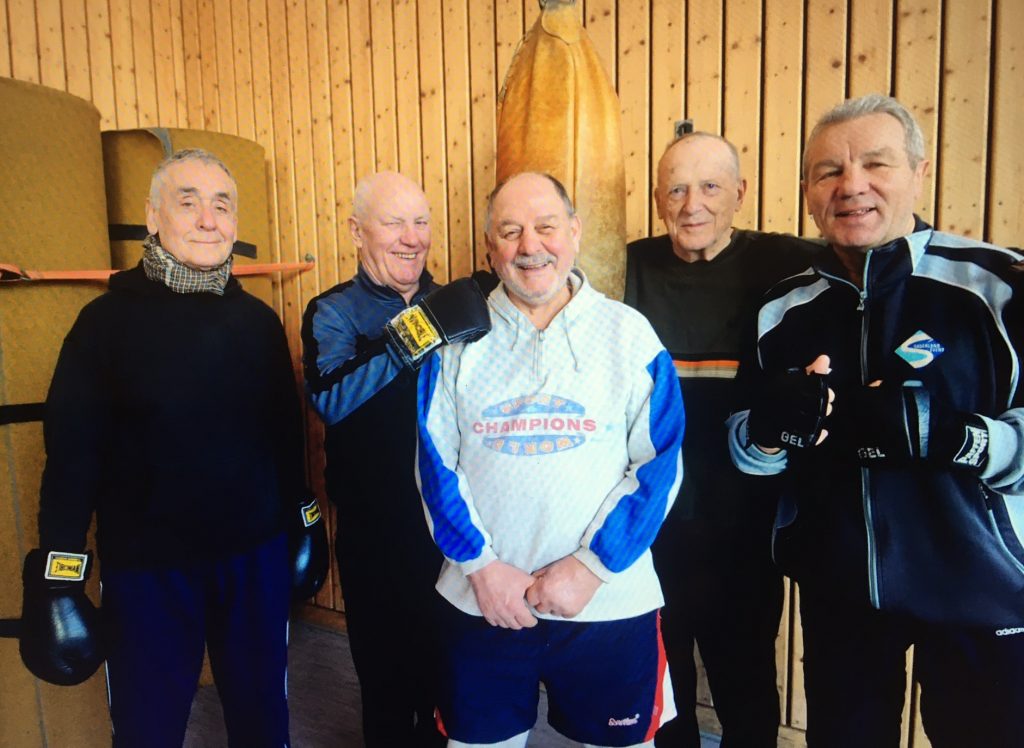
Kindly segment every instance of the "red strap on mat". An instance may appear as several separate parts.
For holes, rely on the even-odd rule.
[[[10,264],[0,263],[0,282],[27,281],[105,281],[113,274],[121,270],[47,270],[43,271],[25,270]],[[233,266],[232,274],[237,276],[264,275],[276,272],[288,272],[293,271],[304,272],[310,270],[315,266],[313,261],[306,262],[250,264]]]

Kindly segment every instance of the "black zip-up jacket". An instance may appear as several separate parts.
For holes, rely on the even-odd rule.
[[[1024,276],[1019,253],[932,230],[920,221],[912,234],[866,254],[863,289],[850,282],[833,251],[822,254],[806,272],[778,284],[767,296],[758,314],[757,362],[743,369],[743,379],[804,367],[822,353],[831,356],[830,386],[837,392],[830,435],[820,447],[767,457],[746,439],[746,410],[731,418],[730,448],[737,467],[755,474],[787,473],[788,482],[776,521],[773,552],[782,569],[820,594],[871,601],[876,608],[908,612],[928,622],[1011,627],[1024,623],[1024,429],[1024,396],[1020,367],[1024,338]],[[843,393],[877,380],[891,384],[919,380],[934,398],[954,410],[981,415],[989,433],[989,461],[980,476],[922,461],[906,467],[860,467],[843,435],[842,419],[858,415],[843,412]]]
[[[223,296],[210,293],[179,294],[147,278],[141,266],[112,276],[108,292],[84,307],[63,344],[47,399],[44,424],[47,459],[41,490],[40,547],[66,551],[81,550],[93,511],[97,511],[99,555],[103,562],[134,566],[183,566],[195,559],[219,558],[250,549],[285,530],[284,507],[293,508],[305,495],[303,436],[297,389],[284,332],[275,312],[230,280]]]

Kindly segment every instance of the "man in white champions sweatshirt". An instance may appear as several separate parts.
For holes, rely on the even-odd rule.
[[[488,297],[493,331],[475,343],[450,345],[426,364],[419,377],[417,474],[433,538],[446,558],[436,587],[443,597],[444,648],[438,722],[452,746],[524,746],[536,718],[539,681],[547,687],[550,725],[567,737],[592,746],[650,746],[658,726],[675,715],[657,612],[664,602],[649,549],[680,485],[684,410],[671,358],[641,314],[596,292],[575,265],[582,227],[564,187],[550,175],[524,172],[497,186],[488,201],[486,234],[490,262],[502,283]]]

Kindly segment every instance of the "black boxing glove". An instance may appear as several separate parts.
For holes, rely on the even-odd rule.
[[[417,370],[431,350],[443,344],[476,341],[492,329],[486,300],[478,285],[471,278],[463,278],[452,282],[426,295],[419,303],[404,310],[385,325],[385,333],[388,344],[406,366]]]
[[[843,441],[852,441],[858,461],[866,465],[898,465],[917,460],[927,460],[942,466],[968,470],[981,473],[988,459],[988,431],[980,416],[956,411],[933,398],[920,382],[905,382],[895,386],[882,385],[862,387],[840,400],[841,418],[837,422],[847,424],[850,434],[844,434]]]
[[[316,498],[311,496],[296,508],[293,515],[294,521],[289,533],[292,576],[292,598],[297,601],[306,600],[312,597],[322,588],[327,576],[329,565],[328,541],[326,527]]]
[[[751,443],[764,448],[807,449],[816,445],[823,429],[829,401],[828,374],[808,373],[801,369],[769,377],[763,381],[756,391],[747,422],[748,438]]]
[[[101,645],[99,612],[85,593],[85,583],[90,573],[92,554],[48,552],[36,548],[26,555],[23,570],[23,597],[20,653],[25,666],[38,678],[57,685],[75,685],[84,681],[94,673],[104,659]]]

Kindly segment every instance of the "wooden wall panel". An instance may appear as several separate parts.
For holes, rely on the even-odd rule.
[[[40,83],[45,86],[64,90],[66,86],[66,67],[63,42],[61,10],[59,3],[39,3],[36,8],[36,19],[39,49]]]
[[[943,44],[943,66],[942,109],[947,112],[941,125],[937,172],[940,198],[935,222],[945,230],[978,238],[983,236],[985,196],[985,172],[988,148],[990,47],[991,35],[991,3],[986,0],[978,0],[969,4],[948,3],[945,8]]]
[[[497,77],[495,67],[495,36],[496,30],[494,16],[495,6],[493,0],[472,0],[469,4],[469,32],[470,46],[469,55],[472,139],[471,157],[472,161],[472,206],[484,205],[495,180],[496,138]],[[474,227],[471,237],[472,269],[484,269],[488,267],[484,231],[484,220],[474,215]]]
[[[693,120],[695,129],[718,134],[722,132],[721,109],[723,93],[722,89],[723,3],[699,2],[688,6],[687,24],[686,117]],[[620,90],[624,84],[620,81]]]
[[[618,70],[621,81],[629,81],[629,85],[619,85],[618,92],[620,101],[625,168],[627,241],[631,241],[648,235],[650,203],[650,122],[648,113],[650,102],[650,63],[648,45],[650,22],[650,0],[635,0],[628,4],[620,4],[618,22]]]
[[[762,167],[760,173],[748,172],[748,180],[761,178],[761,230],[794,233],[800,229],[800,156],[803,138],[802,121],[802,61],[803,15],[792,12],[793,0],[766,0],[764,14],[764,55],[765,71],[762,98],[763,103],[761,144],[762,152]]]
[[[675,123],[685,118],[686,108],[685,82],[686,70],[686,12],[685,3],[656,3],[651,5],[651,68],[650,129],[648,154],[650,175],[646,196],[649,207],[649,231],[660,234],[664,229],[657,216],[657,210],[653,197],[653,186],[657,180],[657,166],[665,147],[673,139]]]
[[[724,135],[737,147],[743,172],[751,175],[759,173],[760,150],[762,30],[761,0],[733,0],[726,5],[724,32],[725,61],[724,66]],[[751,178],[748,182],[747,196],[736,217],[737,224],[757,228],[759,181]]]
[[[1024,198],[1024,143],[1019,136],[1020,102],[1024,101],[1024,5],[1014,0],[999,0],[993,26],[995,32],[992,98],[993,106],[989,157],[988,216],[986,235],[992,242],[1024,247]]]
[[[931,221],[935,219],[935,184],[934,169],[938,144],[939,82],[941,78],[941,58],[940,51],[942,15],[941,0],[898,0],[897,9],[894,88],[893,95],[900,99],[914,115],[922,129],[926,142],[926,154],[932,166],[926,176],[919,208],[923,219]]]
[[[155,125],[213,129],[257,140],[267,151],[272,244],[267,260],[316,257],[315,272],[275,280],[275,304],[285,323],[298,377],[299,325],[304,306],[313,295],[353,275],[357,263],[347,224],[355,182],[378,168],[397,168],[422,182],[432,206],[434,247],[427,266],[440,281],[467,274],[484,263],[482,212],[493,178],[496,100],[518,41],[540,14],[534,0],[0,0],[0,74],[67,90],[96,104],[105,129]],[[627,159],[629,237],[661,231],[650,196],[658,158],[677,119],[693,118],[697,128],[727,135],[737,144],[751,189],[736,223],[768,230],[814,232],[799,194],[799,161],[803,140],[817,117],[844,97],[882,90],[900,98],[920,120],[932,165],[919,208],[941,228],[1018,246],[1024,242],[1024,148],[1015,133],[1024,111],[1024,6],[1015,0],[982,0],[978,3],[931,0],[716,0],[578,0],[580,16],[621,98]],[[779,640],[780,683],[786,719],[782,742],[797,746],[805,716],[799,660],[802,644],[792,589]],[[322,488],[322,431],[310,416],[309,442],[314,485]],[[915,702],[908,705],[904,745],[925,748]],[[316,604],[341,610],[340,590],[334,578]]]
[[[84,0],[65,0],[61,3],[62,17],[62,30],[65,58],[67,91],[82,98],[91,99],[90,59],[88,49],[88,31]],[[5,55],[0,55],[0,63],[5,59]],[[4,20],[0,20],[1,26]]]

